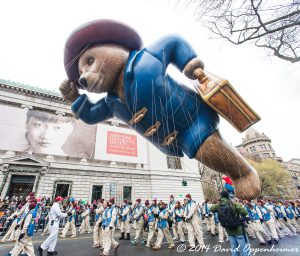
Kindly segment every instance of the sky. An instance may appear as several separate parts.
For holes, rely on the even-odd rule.
[[[51,1],[19,1],[11,0],[1,2],[0,29],[0,78],[14,81],[51,90],[58,91],[59,84],[66,78],[63,62],[63,54],[65,41],[69,35],[77,26],[92,20],[104,18],[119,20],[135,28],[141,36],[145,46],[168,34],[176,33],[184,37],[193,47],[199,56],[204,62],[207,70],[229,80],[234,87],[253,109],[261,116],[262,120],[252,127],[266,134],[272,141],[272,145],[278,155],[285,161],[295,158],[300,158],[300,120],[299,116],[300,104],[300,63],[292,64],[274,57],[268,57],[266,51],[250,44],[238,46],[233,45],[222,39],[213,38],[197,19],[193,6],[184,7],[177,4],[179,0],[129,0],[125,1],[119,0]],[[224,138],[234,146],[240,144],[245,134],[237,132],[230,124],[221,119],[220,130]],[[177,70],[170,68],[171,75],[190,86],[190,82],[186,79]],[[104,95],[93,95],[92,98],[95,100]]]

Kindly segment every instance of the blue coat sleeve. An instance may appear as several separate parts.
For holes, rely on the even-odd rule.
[[[154,56],[164,64],[165,68],[170,64],[175,65],[179,70],[183,71],[184,67],[189,61],[197,56],[191,46],[181,37],[177,35],[171,35],[164,37],[153,44],[146,48],[146,51]]]
[[[112,117],[112,112],[109,108],[106,101],[106,97],[101,99],[94,104],[94,103],[90,102],[90,101],[86,94],[84,94],[79,97],[73,103],[71,107],[72,110],[75,115],[75,117],[80,119],[84,122],[88,124],[95,124],[106,120]]]

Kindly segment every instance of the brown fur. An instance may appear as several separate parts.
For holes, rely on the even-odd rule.
[[[80,75],[80,78],[86,78],[88,86],[85,88],[87,91],[96,93],[111,92],[117,94],[122,101],[124,97],[123,79],[120,79],[125,66],[129,55],[129,51],[121,46],[113,45],[98,45],[88,49],[81,55],[79,60],[78,67]],[[89,64],[89,61],[92,57],[95,61],[91,64]]]
[[[201,147],[198,151],[195,158],[202,163],[208,167],[216,171],[229,176],[233,181],[235,188],[235,192],[237,197],[244,199],[251,199],[259,196],[260,192],[260,181],[257,173],[255,169],[248,164],[243,157],[220,136],[219,132],[215,132],[203,143]]]

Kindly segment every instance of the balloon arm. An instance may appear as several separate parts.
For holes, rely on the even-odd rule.
[[[145,49],[154,56],[160,61],[164,64],[166,69],[169,64],[175,65],[181,72],[188,62],[196,57],[197,55],[187,41],[181,37],[176,35],[171,35],[164,37]]]
[[[76,100],[72,105],[72,110],[76,118],[81,120],[88,124],[95,124],[106,120],[112,117],[112,114],[106,103],[105,98],[100,99],[100,100],[95,103],[90,102],[89,97],[88,99],[87,95],[84,94],[79,97]]]

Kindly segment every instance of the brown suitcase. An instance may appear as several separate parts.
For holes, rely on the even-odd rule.
[[[240,132],[244,131],[257,122],[261,119],[260,117],[244,100],[235,90],[229,82],[228,80],[221,79],[208,74],[205,74],[202,69],[198,68],[194,72],[195,77],[197,77],[200,83],[200,84],[194,87],[206,103],[210,106],[219,114],[223,117],[230,123]]]

